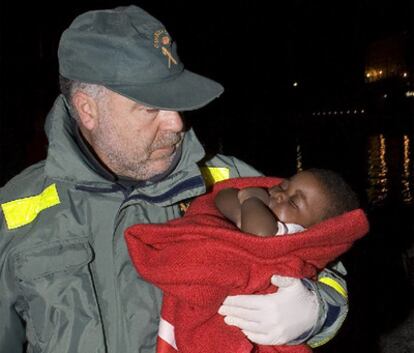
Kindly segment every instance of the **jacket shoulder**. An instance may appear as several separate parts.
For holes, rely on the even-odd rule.
[[[29,167],[13,178],[0,189],[0,228],[5,232],[14,231],[33,222],[37,217],[39,213],[48,208],[60,203],[59,197],[56,185],[52,181],[48,181],[44,174],[44,162],[40,162]]]
[[[222,168],[227,169],[229,174],[228,178],[240,177],[249,176],[259,176],[264,175],[252,166],[245,162],[233,156],[229,156],[221,154],[217,154],[212,156],[209,156],[202,160],[200,166],[208,168]]]
[[[30,192],[36,192],[38,186],[42,185],[44,182],[44,167],[45,161],[42,161],[30,166],[14,177],[8,181],[5,185],[0,188],[0,203],[4,203],[13,199],[21,197],[30,196]]]

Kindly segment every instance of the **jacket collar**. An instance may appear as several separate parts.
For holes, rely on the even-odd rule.
[[[119,179],[104,167],[93,155],[77,131],[76,125],[69,112],[68,104],[61,94],[56,100],[46,119],[45,128],[49,143],[45,169],[47,176],[52,178],[90,188],[108,188],[117,183],[122,184],[130,184],[151,195],[165,193],[186,180],[197,177],[202,178],[197,163],[206,155],[203,148],[192,130],[185,132],[180,158],[173,169],[161,176],[157,176],[147,181],[137,181],[135,186],[134,181]],[[205,191],[205,187],[198,183],[201,188]]]

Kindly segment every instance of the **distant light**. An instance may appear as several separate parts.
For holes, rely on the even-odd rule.
[[[366,112],[364,111],[366,110],[362,109],[361,112],[363,114]]]
[[[404,78],[408,77],[408,73],[406,72],[404,72],[403,75]]]
[[[371,76],[370,72],[369,74],[368,72],[366,75],[367,78],[370,78]]]
[[[408,91],[405,93],[406,97],[414,97],[414,91]]]
[[[357,114],[357,110],[354,110],[354,114]]]
[[[293,86],[296,87],[298,86],[298,82],[294,81],[296,82],[293,82]]]
[[[389,96],[386,94],[384,94],[383,97],[385,99]]]
[[[379,73],[381,75],[384,73],[382,72],[384,71],[380,70]]]
[[[350,110],[346,110],[348,111],[345,113],[350,114]]]

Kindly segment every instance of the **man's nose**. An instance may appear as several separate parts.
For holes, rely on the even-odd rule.
[[[160,110],[158,114],[159,114],[160,122],[160,128],[163,130],[167,130],[175,132],[180,132],[183,130],[184,126],[182,118],[179,112],[174,111]]]

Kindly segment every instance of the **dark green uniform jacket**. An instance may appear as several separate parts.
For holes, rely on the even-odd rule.
[[[49,146],[47,159],[25,170],[2,188],[0,194],[0,353],[21,353],[27,340],[27,353],[154,353],[157,334],[162,296],[159,290],[139,277],[129,259],[123,236],[125,228],[135,223],[164,222],[181,216],[184,202],[206,192],[206,184],[225,178],[260,174],[256,170],[235,158],[218,155],[203,163],[204,150],[191,130],[186,133],[182,148],[181,158],[171,173],[160,180],[137,183],[134,188],[129,188],[96,172],[76,141],[72,121],[63,98],[59,96],[47,119],[46,128],[49,140]],[[325,328],[317,341],[326,340],[343,319],[347,307],[329,282],[322,292],[323,302],[318,330],[325,322],[331,306],[339,308],[331,325]],[[333,281],[331,271],[325,277]],[[337,282],[340,288],[345,288],[342,281]]]

